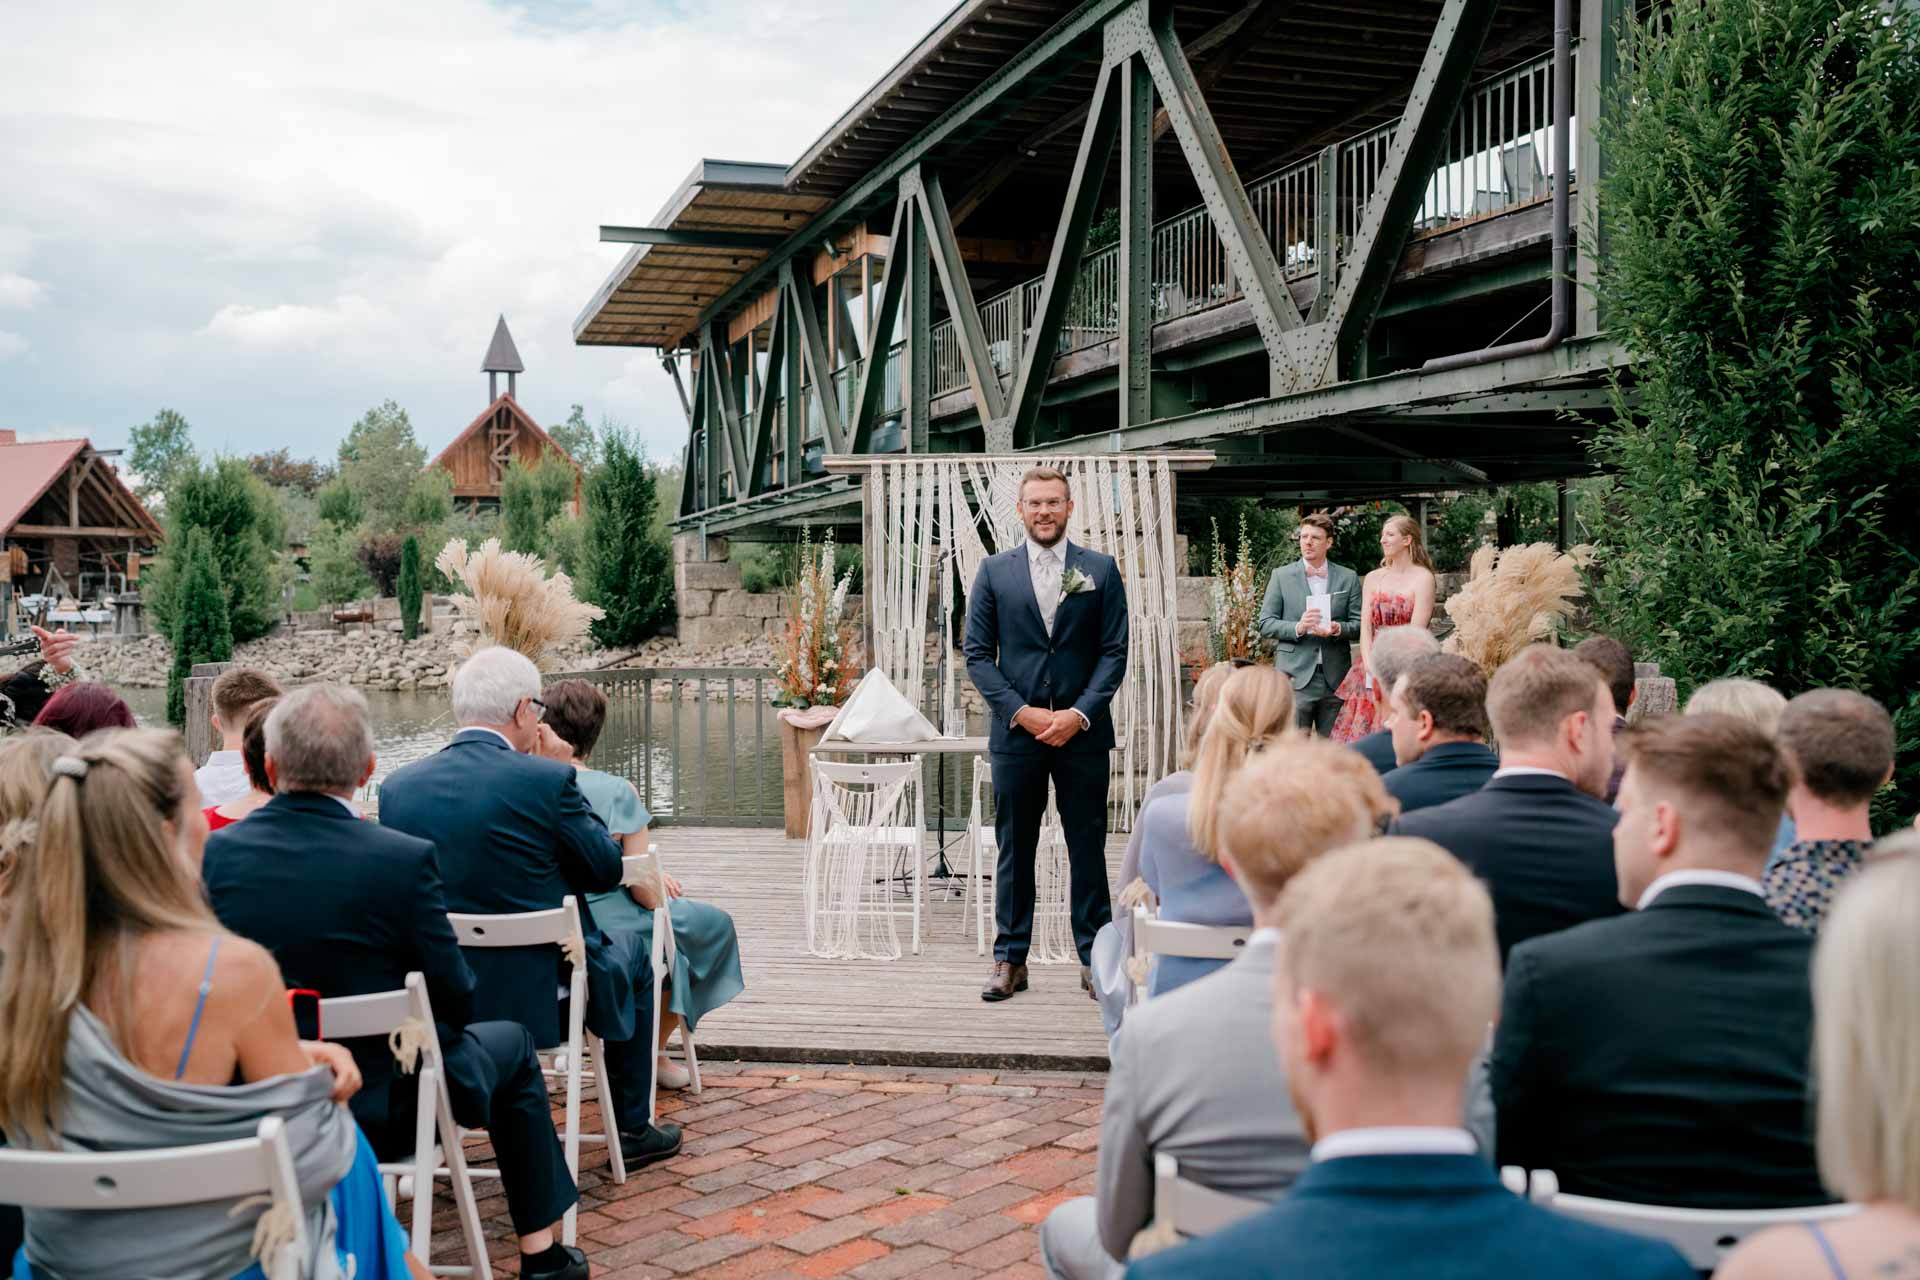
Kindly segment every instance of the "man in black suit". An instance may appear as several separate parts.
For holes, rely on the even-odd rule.
[[[617,1115],[625,1165],[630,1171],[669,1157],[680,1149],[679,1128],[650,1125],[649,1102],[656,1048],[651,1044],[652,978],[649,954],[632,932],[596,928],[585,895],[617,888],[624,872],[620,846],[590,809],[569,766],[527,753],[540,740],[540,675],[533,662],[511,649],[482,648],[457,669],[450,690],[459,731],[443,751],[397,770],[380,789],[381,823],[436,843],[449,909],[464,913],[497,914],[554,909],[572,894],[582,915],[588,998],[585,1023],[606,1043],[601,1068]],[[556,983],[564,990],[568,966],[547,947],[529,952],[518,949],[474,949],[467,958],[479,982],[476,1004],[480,1013],[521,1022],[544,1048],[563,1039]]]
[[[1490,886],[1503,958],[1521,941],[1620,911],[1613,874],[1612,830],[1617,816],[1601,799],[1612,767],[1611,699],[1594,668],[1565,651],[1536,643],[1503,665],[1490,680],[1486,708],[1501,751],[1500,767],[1478,792],[1400,818],[1394,831],[1433,840],[1461,859]]]
[[[1402,815],[1442,804],[1478,791],[1496,772],[1499,760],[1485,744],[1487,680],[1477,664],[1457,655],[1436,653],[1416,661],[1388,687],[1391,691],[1391,735],[1398,767],[1382,778],[1387,792],[1399,801]]]
[[[285,695],[267,721],[267,772],[277,794],[264,808],[214,834],[206,846],[202,875],[215,913],[226,927],[271,949],[289,987],[317,990],[324,999],[399,990],[410,971],[424,974],[438,1027],[456,1123],[488,1129],[521,1248],[523,1276],[583,1280],[589,1273],[584,1253],[556,1244],[554,1227],[578,1197],[553,1125],[532,1037],[519,1023],[473,1020],[474,977],[452,933],[433,844],[361,820],[351,798],[374,769],[373,740],[365,700],[350,688],[314,684]],[[384,1038],[350,1043],[365,1084],[351,1101],[356,1118],[381,1156],[395,1159],[411,1151],[418,1081],[398,1072]]]
[[[1090,962],[1094,935],[1112,916],[1105,857],[1109,756],[1115,741],[1110,703],[1128,669],[1129,619],[1123,581],[1111,556],[1069,543],[1066,533],[1073,506],[1066,476],[1050,467],[1035,467],[1022,478],[1018,504],[1027,539],[983,562],[969,596],[964,645],[969,676],[991,710],[990,749],[996,816],[995,940],[993,970],[981,996],[986,1001],[1001,1001],[1027,988],[1027,957],[1032,927],[1036,846],[1051,784],[1069,857],[1071,917],[1084,989],[1092,993]]]
[[[1369,662],[1376,688],[1384,695],[1391,691],[1401,675],[1417,660],[1439,652],[1439,643],[1430,630],[1407,625],[1381,629],[1372,637]],[[1349,746],[1361,754],[1383,776],[1398,766],[1390,718],[1389,725],[1353,741]]]
[[[1811,939],[1775,918],[1758,882],[1783,809],[1789,774],[1777,747],[1761,729],[1728,715],[1699,713],[1629,730],[1615,846],[1621,900],[1636,910],[1520,945],[1512,952],[1490,1070],[1499,1164],[1553,1169],[1566,1192],[1626,1201],[1717,1209],[1771,1208],[1827,1202],[1816,1168],[1810,1128]]]

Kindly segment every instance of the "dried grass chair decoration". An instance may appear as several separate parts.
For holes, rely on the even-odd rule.
[[[581,641],[593,621],[604,618],[604,610],[575,598],[570,578],[564,573],[548,574],[544,561],[528,554],[503,551],[498,538],[489,538],[473,553],[460,538],[450,540],[435,559],[435,567],[448,578],[464,585],[468,593],[450,598],[459,616],[477,621],[478,639],[465,645],[466,654],[494,644],[512,649],[531,659],[543,672],[555,669],[555,650]]]
[[[1583,592],[1581,571],[1592,559],[1592,549],[1582,544],[1562,554],[1550,543],[1533,543],[1501,549],[1484,545],[1471,556],[1469,582],[1446,602],[1446,611],[1456,627],[1443,646],[1445,651],[1472,659],[1488,676],[1530,643],[1554,640],[1557,621],[1570,615]]]

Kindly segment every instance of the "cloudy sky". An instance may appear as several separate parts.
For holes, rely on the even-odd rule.
[[[163,405],[185,413],[203,450],[244,452],[280,447],[328,457],[361,411],[390,396],[408,409],[424,445],[437,450],[486,404],[480,361],[497,314],[505,313],[527,366],[519,395],[540,422],[560,421],[574,401],[638,427],[658,457],[684,444],[684,422],[668,379],[650,352],[573,346],[571,323],[623,251],[597,242],[597,225],[649,220],[699,157],[789,162],[950,7],[951,0],[601,0],[492,4],[479,0],[224,0],[68,3],[10,6],[0,60],[0,421],[25,437],[84,434],[110,448]]]

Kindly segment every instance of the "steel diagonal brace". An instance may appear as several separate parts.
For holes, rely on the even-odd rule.
[[[976,407],[984,424],[998,424],[1007,413],[999,377],[992,368],[980,316],[953,229],[948,207],[937,175],[925,174],[917,181],[902,186],[913,190],[933,261],[955,325],[955,331]]]
[[[845,452],[846,434],[830,374],[831,370],[810,290],[801,283],[790,261],[782,264],[780,272],[783,293],[797,323],[790,327],[790,339],[795,340],[820,408],[828,453]]]

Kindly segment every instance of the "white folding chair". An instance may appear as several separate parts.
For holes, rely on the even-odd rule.
[[[812,762],[814,796],[804,871],[805,915],[809,952],[820,957],[898,959],[902,953],[895,926],[894,863],[902,858],[911,879],[912,947],[918,953],[925,878],[922,836],[925,826],[919,786],[919,761],[878,764],[833,763],[815,758]]]
[[[1154,1217],[1149,1229],[1159,1239],[1170,1242],[1174,1236],[1185,1238],[1206,1236],[1226,1228],[1268,1207],[1264,1202],[1219,1191],[1180,1177],[1176,1157],[1163,1151],[1154,1156]]]
[[[660,1025],[664,1016],[663,989],[677,964],[677,951],[673,933],[669,900],[664,889],[664,865],[657,846],[650,843],[647,854],[623,857],[623,887],[651,880],[657,887],[661,906],[655,910],[651,944],[651,961],[653,976],[652,1029],[648,1044],[658,1046]],[[700,1094],[702,1088],[692,1031],[682,1019],[679,1029],[681,1054],[689,1074],[689,1093]],[[657,1124],[658,1067],[650,1075],[649,1116]]]
[[[578,1182],[580,1145],[604,1144],[609,1150],[610,1175],[617,1184],[626,1180],[617,1122],[605,1080],[603,1042],[585,1028],[586,970],[584,963],[573,964],[565,993],[567,1000],[567,1034],[564,1046],[543,1046],[539,1052],[552,1058],[552,1064],[542,1068],[545,1077],[565,1079],[565,1121],[562,1137],[568,1171]],[[584,937],[576,899],[568,894],[560,907],[542,911],[491,915],[448,913],[459,945],[478,948],[520,948],[549,945],[565,948],[568,940]],[[580,1132],[581,1091],[583,1078],[592,1082],[604,1132],[594,1135]],[[576,1238],[578,1205],[568,1208],[563,1225],[563,1244],[574,1245]],[[591,1054],[595,1069],[583,1071],[583,1056]]]
[[[36,1152],[0,1147],[0,1202],[27,1208],[75,1211],[140,1209],[227,1201],[240,1202],[263,1193],[273,1202],[266,1211],[289,1216],[292,1236],[282,1247],[281,1257],[259,1259],[267,1273],[301,1278],[309,1275],[310,1241],[305,1210],[283,1121],[271,1116],[261,1121],[253,1138],[191,1146],[105,1153]]]
[[[435,1274],[491,1278],[492,1272],[471,1179],[500,1176],[497,1170],[468,1170],[459,1128],[453,1117],[444,1064],[423,974],[410,972],[400,990],[320,1001],[321,1032],[331,1041],[388,1036],[410,1020],[424,1028],[415,1074],[417,1089],[414,1154],[411,1160],[381,1162],[379,1168],[391,1205],[401,1196],[412,1197],[410,1252]],[[436,1175],[448,1178],[469,1257],[468,1266],[431,1266],[433,1184]]]
[[[1251,931],[1248,927],[1216,926],[1164,921],[1144,906],[1136,906],[1133,913],[1134,951],[1134,999],[1136,1003],[1147,999],[1148,967],[1153,954],[1230,961],[1242,953]]]
[[[1072,934],[1069,902],[1070,874],[1064,835],[1050,800],[1036,844],[1034,917],[1030,938],[1029,964],[1078,962],[1078,951]],[[988,875],[997,875],[997,835],[993,824],[987,821],[984,798],[991,779],[991,765],[987,756],[978,756],[974,767],[967,894],[974,906],[977,954],[987,955],[994,914]]]
[[[1576,1219],[1665,1241],[1678,1250],[1692,1267],[1704,1272],[1713,1270],[1748,1236],[1774,1226],[1828,1222],[1858,1214],[1860,1206],[1849,1203],[1757,1210],[1706,1210],[1632,1203],[1559,1193],[1557,1176],[1550,1170],[1531,1170],[1527,1195],[1535,1203]]]

